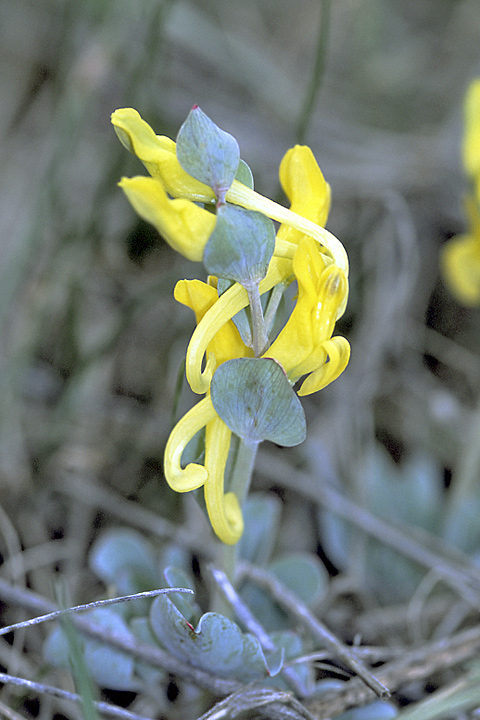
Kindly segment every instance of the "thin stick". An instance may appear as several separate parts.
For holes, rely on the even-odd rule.
[[[82,698],[79,694],[73,693],[51,686],[2,673],[0,673],[0,683],[11,684],[27,688],[41,694],[50,695],[77,703],[82,703]],[[104,702],[94,702],[96,709],[103,714],[109,716],[126,720],[149,720],[145,716],[141,716],[124,709],[109,704]]]
[[[212,674],[189,665],[185,661],[178,659],[164,650],[160,646],[147,644],[130,635],[120,634],[98,625],[83,617],[72,616],[72,621],[80,630],[90,636],[114,647],[154,667],[159,667],[200,687],[206,688],[215,694],[221,696],[229,694],[241,688],[241,683],[236,681],[223,679]],[[42,612],[57,610],[52,602],[46,600],[39,595],[23,588],[14,587],[0,578],[0,595],[6,602]]]
[[[280,720],[315,720],[314,716],[290,693],[274,688],[268,688],[249,685],[234,693],[216,704],[197,720],[229,720],[239,715],[244,715],[248,711],[255,711],[262,707],[268,707],[262,717]]]
[[[32,626],[56,619],[61,616],[81,612],[122,602],[126,602],[138,599],[153,597],[163,594],[175,592],[193,594],[193,590],[184,588],[169,588],[165,589],[159,589],[123,596],[95,601],[85,604],[83,604],[60,610],[53,611],[47,614],[11,625],[0,628],[0,636],[21,628]]]
[[[438,672],[472,660],[477,657],[480,650],[480,629],[475,627],[412,650],[405,650],[401,657],[385,664],[377,669],[377,674],[394,692],[409,682],[424,680]],[[310,711],[320,720],[338,715],[351,707],[359,707],[368,703],[374,699],[371,690],[367,688],[355,678],[337,690],[328,691],[320,697],[314,698],[306,704]]]
[[[362,679],[364,683],[376,693],[381,699],[388,699],[390,692],[387,687],[374,676],[352,652],[349,648],[342,643],[325,625],[314,616],[303,602],[292,592],[269,573],[246,563],[242,563],[242,572],[249,578],[268,590],[274,599],[293,617],[300,622],[322,643],[328,646],[339,660],[345,663],[347,667]]]
[[[244,285],[248,295],[252,321],[253,348],[255,357],[259,357],[266,350],[268,343],[268,337],[262,308],[258,283],[253,283],[250,285]]]
[[[223,571],[209,564],[208,568],[225,598],[231,605],[240,623],[251,633],[257,638],[263,650],[268,652],[272,652],[278,649],[262,626],[253,615],[250,610],[240,597]],[[305,696],[307,691],[299,681],[299,677],[291,667],[283,666],[280,672],[293,690],[300,696]]]

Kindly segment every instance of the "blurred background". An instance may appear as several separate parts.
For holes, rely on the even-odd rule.
[[[288,499],[279,546],[319,550],[330,569],[366,578],[365,561],[325,536],[315,502],[296,493],[295,468],[311,473],[311,495],[320,497],[327,481],[370,508],[369,481],[375,474],[399,484],[408,467],[411,487],[428,486],[435,497],[451,486],[466,447],[478,445],[477,390],[480,377],[480,309],[465,310],[451,297],[439,278],[439,248],[446,239],[466,229],[462,201],[467,186],[461,164],[464,96],[470,80],[480,74],[480,4],[475,0],[300,0],[245,0],[241,3],[203,0],[1,0],[0,7],[0,537],[4,578],[51,598],[53,578],[62,576],[73,602],[86,602],[101,592],[84,559],[93,539],[109,525],[139,528],[159,543],[182,528],[211,543],[209,528],[191,499],[172,495],[162,477],[163,448],[173,423],[194,401],[184,385],[175,405],[183,355],[193,326],[193,315],[172,300],[175,280],[198,276],[199,268],[174,254],[150,227],[138,220],[116,183],[122,175],[144,174],[143,166],[120,145],[110,124],[110,114],[118,107],[135,107],[159,134],[174,136],[194,103],[239,140],[242,156],[252,168],[258,192],[282,200],[276,171],[284,152],[299,140],[310,145],[332,189],[333,205],[327,228],[342,240],[351,259],[351,294],[348,308],[337,329],[353,344],[351,365],[335,384],[304,402],[310,428],[305,444],[289,451],[265,447],[264,460],[274,455],[288,471],[281,476],[261,462],[253,485]],[[388,516],[389,490],[376,511]],[[5,667],[12,658],[5,644],[0,659]],[[404,520],[416,521],[407,507]]]

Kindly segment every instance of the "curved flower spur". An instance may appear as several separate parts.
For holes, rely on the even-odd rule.
[[[208,281],[180,280],[175,287],[174,298],[194,311],[197,325],[186,352],[186,376],[192,391],[205,396],[174,426],[165,448],[164,469],[167,482],[175,491],[186,492],[203,487],[208,517],[217,536],[228,545],[236,544],[243,532],[242,504],[250,483],[256,449],[266,439],[288,447],[302,442],[306,433],[305,415],[293,386],[303,377],[298,395],[306,395],[318,391],[338,377],[348,364],[350,348],[346,339],[332,336],[336,320],[343,314],[348,296],[348,259],[342,243],[324,228],[330,205],[330,190],[309,147],[296,146],[287,152],[280,165],[280,182],[291,204],[289,210],[254,191],[251,171],[241,159],[236,139],[219,128],[195,105],[174,141],[156,134],[135,110],[127,108],[113,112],[112,121],[121,142],[143,162],[151,177],[122,178],[120,184],[137,213],[155,226],[172,248],[192,261],[202,261],[209,275]],[[182,466],[183,450],[205,428],[205,451],[203,464],[195,462]],[[281,331],[276,330],[284,290],[295,280],[299,290]],[[250,459],[241,472],[235,466],[227,479],[225,475],[230,449],[235,445],[237,457],[242,447]],[[282,223],[276,232],[272,220]]]

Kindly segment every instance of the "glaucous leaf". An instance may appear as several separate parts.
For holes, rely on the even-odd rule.
[[[151,607],[150,618],[152,630],[164,648],[187,663],[225,678],[233,677],[246,682],[265,677],[268,672],[265,657],[257,639],[252,635],[242,632],[236,624],[220,614],[211,612],[203,614],[196,629],[186,620],[171,601],[164,596],[158,596]]]
[[[282,446],[293,446],[302,442],[306,435],[306,422],[303,409],[284,372],[275,360],[268,358],[238,358],[224,362],[214,373],[211,384],[211,396],[213,405],[216,411],[232,432],[239,436],[247,444],[251,445],[267,440]]]
[[[203,253],[203,262],[208,272],[217,277],[235,281],[247,287],[252,284],[259,283],[266,275],[275,247],[275,229],[272,221],[261,213],[244,209],[230,204],[226,204],[218,208],[215,227],[208,240]]]
[[[220,203],[224,202],[225,194],[235,178],[240,160],[240,153],[238,143],[233,136],[219,128],[198,106],[194,105],[187,118],[181,127],[176,139],[176,155],[181,166],[190,176],[211,187]]]

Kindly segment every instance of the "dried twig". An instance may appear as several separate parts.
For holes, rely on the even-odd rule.
[[[257,637],[261,646],[264,651],[271,652],[277,650],[276,646],[262,626],[256,619],[240,597],[232,585],[223,571],[210,565],[209,569],[214,579],[225,598],[231,605],[238,619],[247,630]],[[291,667],[283,667],[281,673],[287,683],[300,697],[306,695],[306,690],[299,681],[299,677]]]
[[[0,628],[0,636],[21,628],[28,627],[57,619],[65,615],[83,612],[94,609],[124,602],[127,602],[139,599],[152,598],[162,594],[168,594],[174,592],[193,594],[193,590],[184,588],[165,588],[128,595],[94,601],[60,610],[53,611],[41,616]]]
[[[272,688],[258,687],[254,685],[250,685],[232,694],[218,703],[197,720],[228,720],[248,711],[252,713],[259,708],[263,708],[261,717],[267,720],[315,720],[314,716],[290,693]]]
[[[407,683],[416,680],[424,680],[440,670],[446,669],[475,658],[480,650],[480,627],[476,627],[410,651],[406,650],[401,657],[385,664],[375,670],[380,681],[384,683],[394,692]],[[355,677],[340,689],[327,692],[320,698],[314,699],[306,703],[307,707],[315,716],[319,720],[337,715],[352,707],[359,707],[375,699],[375,694]]]
[[[350,649],[341,641],[320,621],[312,614],[304,603],[289,589],[269,573],[253,566],[243,563],[240,570],[245,576],[266,588],[278,603],[293,617],[308,629],[311,634],[321,643],[325,645],[334,653],[335,657],[342,661],[348,668],[358,675],[367,686],[372,689],[377,696],[387,700],[390,694],[388,688],[373,675]]]
[[[111,631],[92,622],[85,618],[77,617],[72,617],[72,621],[77,628],[88,635],[95,638],[155,667],[159,667],[194,684],[207,689],[219,696],[226,695],[241,688],[241,684],[235,681],[222,679],[209,673],[191,666],[171,655],[159,647],[142,643],[135,638]],[[0,578],[0,595],[6,601],[43,614],[58,611],[53,603],[30,591],[12,586]]]
[[[11,684],[34,691],[38,694],[49,695],[59,698],[77,703],[82,703],[83,699],[80,695],[51,686],[2,673],[0,673],[0,682],[6,684]],[[129,711],[125,709],[102,702],[93,701],[97,710],[106,716],[128,720],[147,720],[149,719]]]

